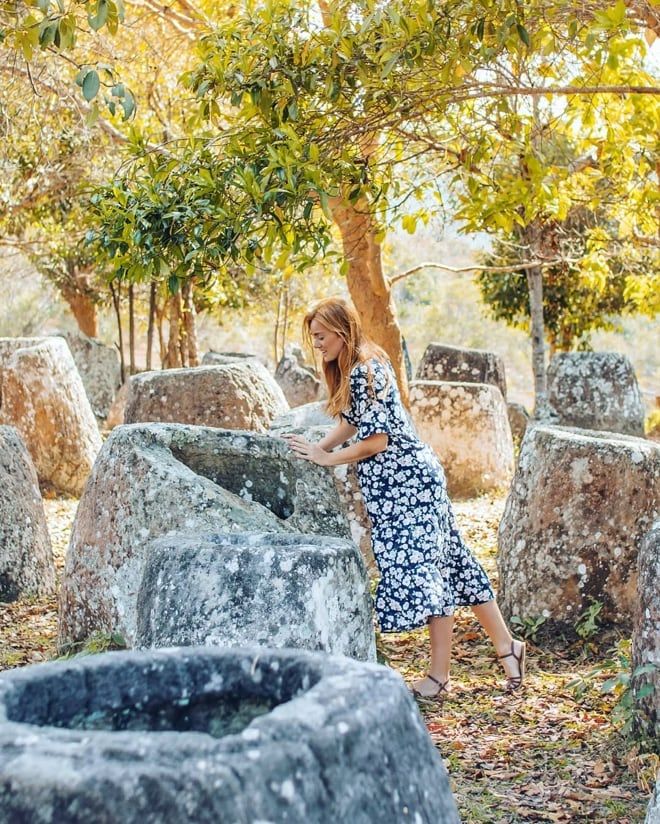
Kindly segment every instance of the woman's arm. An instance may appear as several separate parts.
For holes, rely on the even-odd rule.
[[[319,441],[318,444],[321,448],[327,451],[331,451],[335,447],[346,442],[356,433],[357,429],[342,418],[338,425]]]
[[[320,445],[311,443],[301,436],[293,435],[286,436],[286,440],[293,451],[300,457],[323,466],[333,466],[356,462],[372,456],[385,450],[388,445],[388,436],[383,433],[377,433],[342,449],[332,452],[327,452]]]

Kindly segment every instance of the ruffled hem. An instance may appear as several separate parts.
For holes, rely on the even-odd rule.
[[[483,601],[477,601],[467,604],[456,604],[451,607],[447,607],[445,611],[441,613],[434,611],[427,613],[423,618],[415,619],[408,621],[396,621],[388,620],[387,623],[381,620],[377,612],[377,617],[381,633],[386,634],[412,631],[426,626],[430,617],[449,617],[454,615],[455,607],[472,606],[479,606],[494,601],[494,597]]]

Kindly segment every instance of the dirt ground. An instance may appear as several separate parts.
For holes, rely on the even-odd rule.
[[[615,824],[641,824],[659,763],[658,756],[640,753],[611,718],[618,695],[600,692],[605,675],[589,678],[588,674],[609,655],[608,640],[598,637],[541,648],[528,640],[528,678],[521,695],[512,696],[503,691],[501,674],[490,645],[469,612],[459,614],[456,625],[453,674],[454,695],[442,705],[427,700],[419,703],[431,736],[445,761],[463,822],[506,824],[514,822],[585,822]],[[44,661],[56,656],[57,601],[54,597],[0,605],[0,670]],[[504,499],[485,497],[456,503],[457,517],[466,538],[496,584],[495,554],[496,534]],[[410,682],[424,674],[428,666],[428,638],[425,629],[407,633],[378,637],[379,656]],[[44,501],[60,579],[77,500],[51,496]],[[583,675],[586,687],[578,698],[569,684]]]

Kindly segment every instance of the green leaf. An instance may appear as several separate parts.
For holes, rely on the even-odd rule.
[[[88,21],[91,28],[95,31],[97,31],[104,26],[108,18],[108,0],[98,0],[96,7],[96,14],[88,14]]]
[[[332,214],[330,209],[328,195],[325,191],[320,191],[319,195],[321,207],[324,214],[328,220],[332,220]]]
[[[135,100],[133,95],[128,89],[124,89],[124,96],[121,101],[121,105],[123,109],[124,113],[124,121],[128,120],[132,115],[136,108]]]
[[[94,70],[89,70],[85,75],[82,84],[82,92],[85,99],[90,102],[95,98],[98,93],[100,86],[100,81],[98,73]]]
[[[529,33],[526,29],[521,23],[517,23],[516,28],[519,36],[522,42],[529,48],[531,44]]]

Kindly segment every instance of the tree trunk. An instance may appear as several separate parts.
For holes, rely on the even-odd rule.
[[[530,333],[532,348],[532,365],[534,380],[535,399],[533,416],[538,420],[546,419],[551,416],[548,404],[546,367],[545,360],[545,335],[543,293],[543,278],[542,267],[538,266],[526,267],[526,274],[529,294],[530,314]],[[540,230],[536,224],[531,224],[524,229],[522,233],[529,254],[532,259],[538,259],[541,251]]]
[[[352,300],[361,319],[365,333],[386,351],[394,368],[403,401],[408,406],[408,386],[402,344],[402,336],[398,323],[390,286],[383,274],[380,243],[376,240],[377,226],[365,200],[356,205],[337,200],[331,204],[332,214],[341,232],[344,254],[348,264],[347,283]]]
[[[164,366],[166,368],[176,368],[182,366],[180,345],[181,315],[181,296],[179,291],[168,299],[169,323],[168,343]]]
[[[154,326],[156,311],[156,283],[152,281],[150,285],[149,304],[149,312],[147,336],[146,368],[149,372],[152,368],[152,356],[153,344]]]
[[[167,347],[165,341],[163,327],[163,323],[168,305],[165,301],[162,306],[156,300],[155,308],[159,345],[159,353],[161,368],[166,368],[167,352]]]
[[[135,346],[135,317],[134,294],[134,284],[130,283],[128,287],[129,311],[129,373],[132,375],[136,373]]]
[[[187,356],[188,366],[195,367],[199,365],[199,351],[196,330],[196,313],[193,300],[193,288],[191,280],[184,284],[182,292],[183,298],[184,323],[186,334]]]
[[[119,281],[115,287],[114,282],[110,282],[110,289],[117,323],[119,343],[118,347],[120,356],[120,376],[122,385],[126,380],[126,372],[123,343],[123,333],[121,317],[121,285]]]
[[[274,329],[273,344],[274,363],[276,368],[280,361],[279,350],[279,341],[281,320],[282,308],[282,292],[279,288],[277,295],[277,310]]]
[[[85,294],[71,290],[66,290],[62,289],[62,296],[69,306],[81,332],[90,337],[98,337],[98,312],[97,305],[92,298]]]

